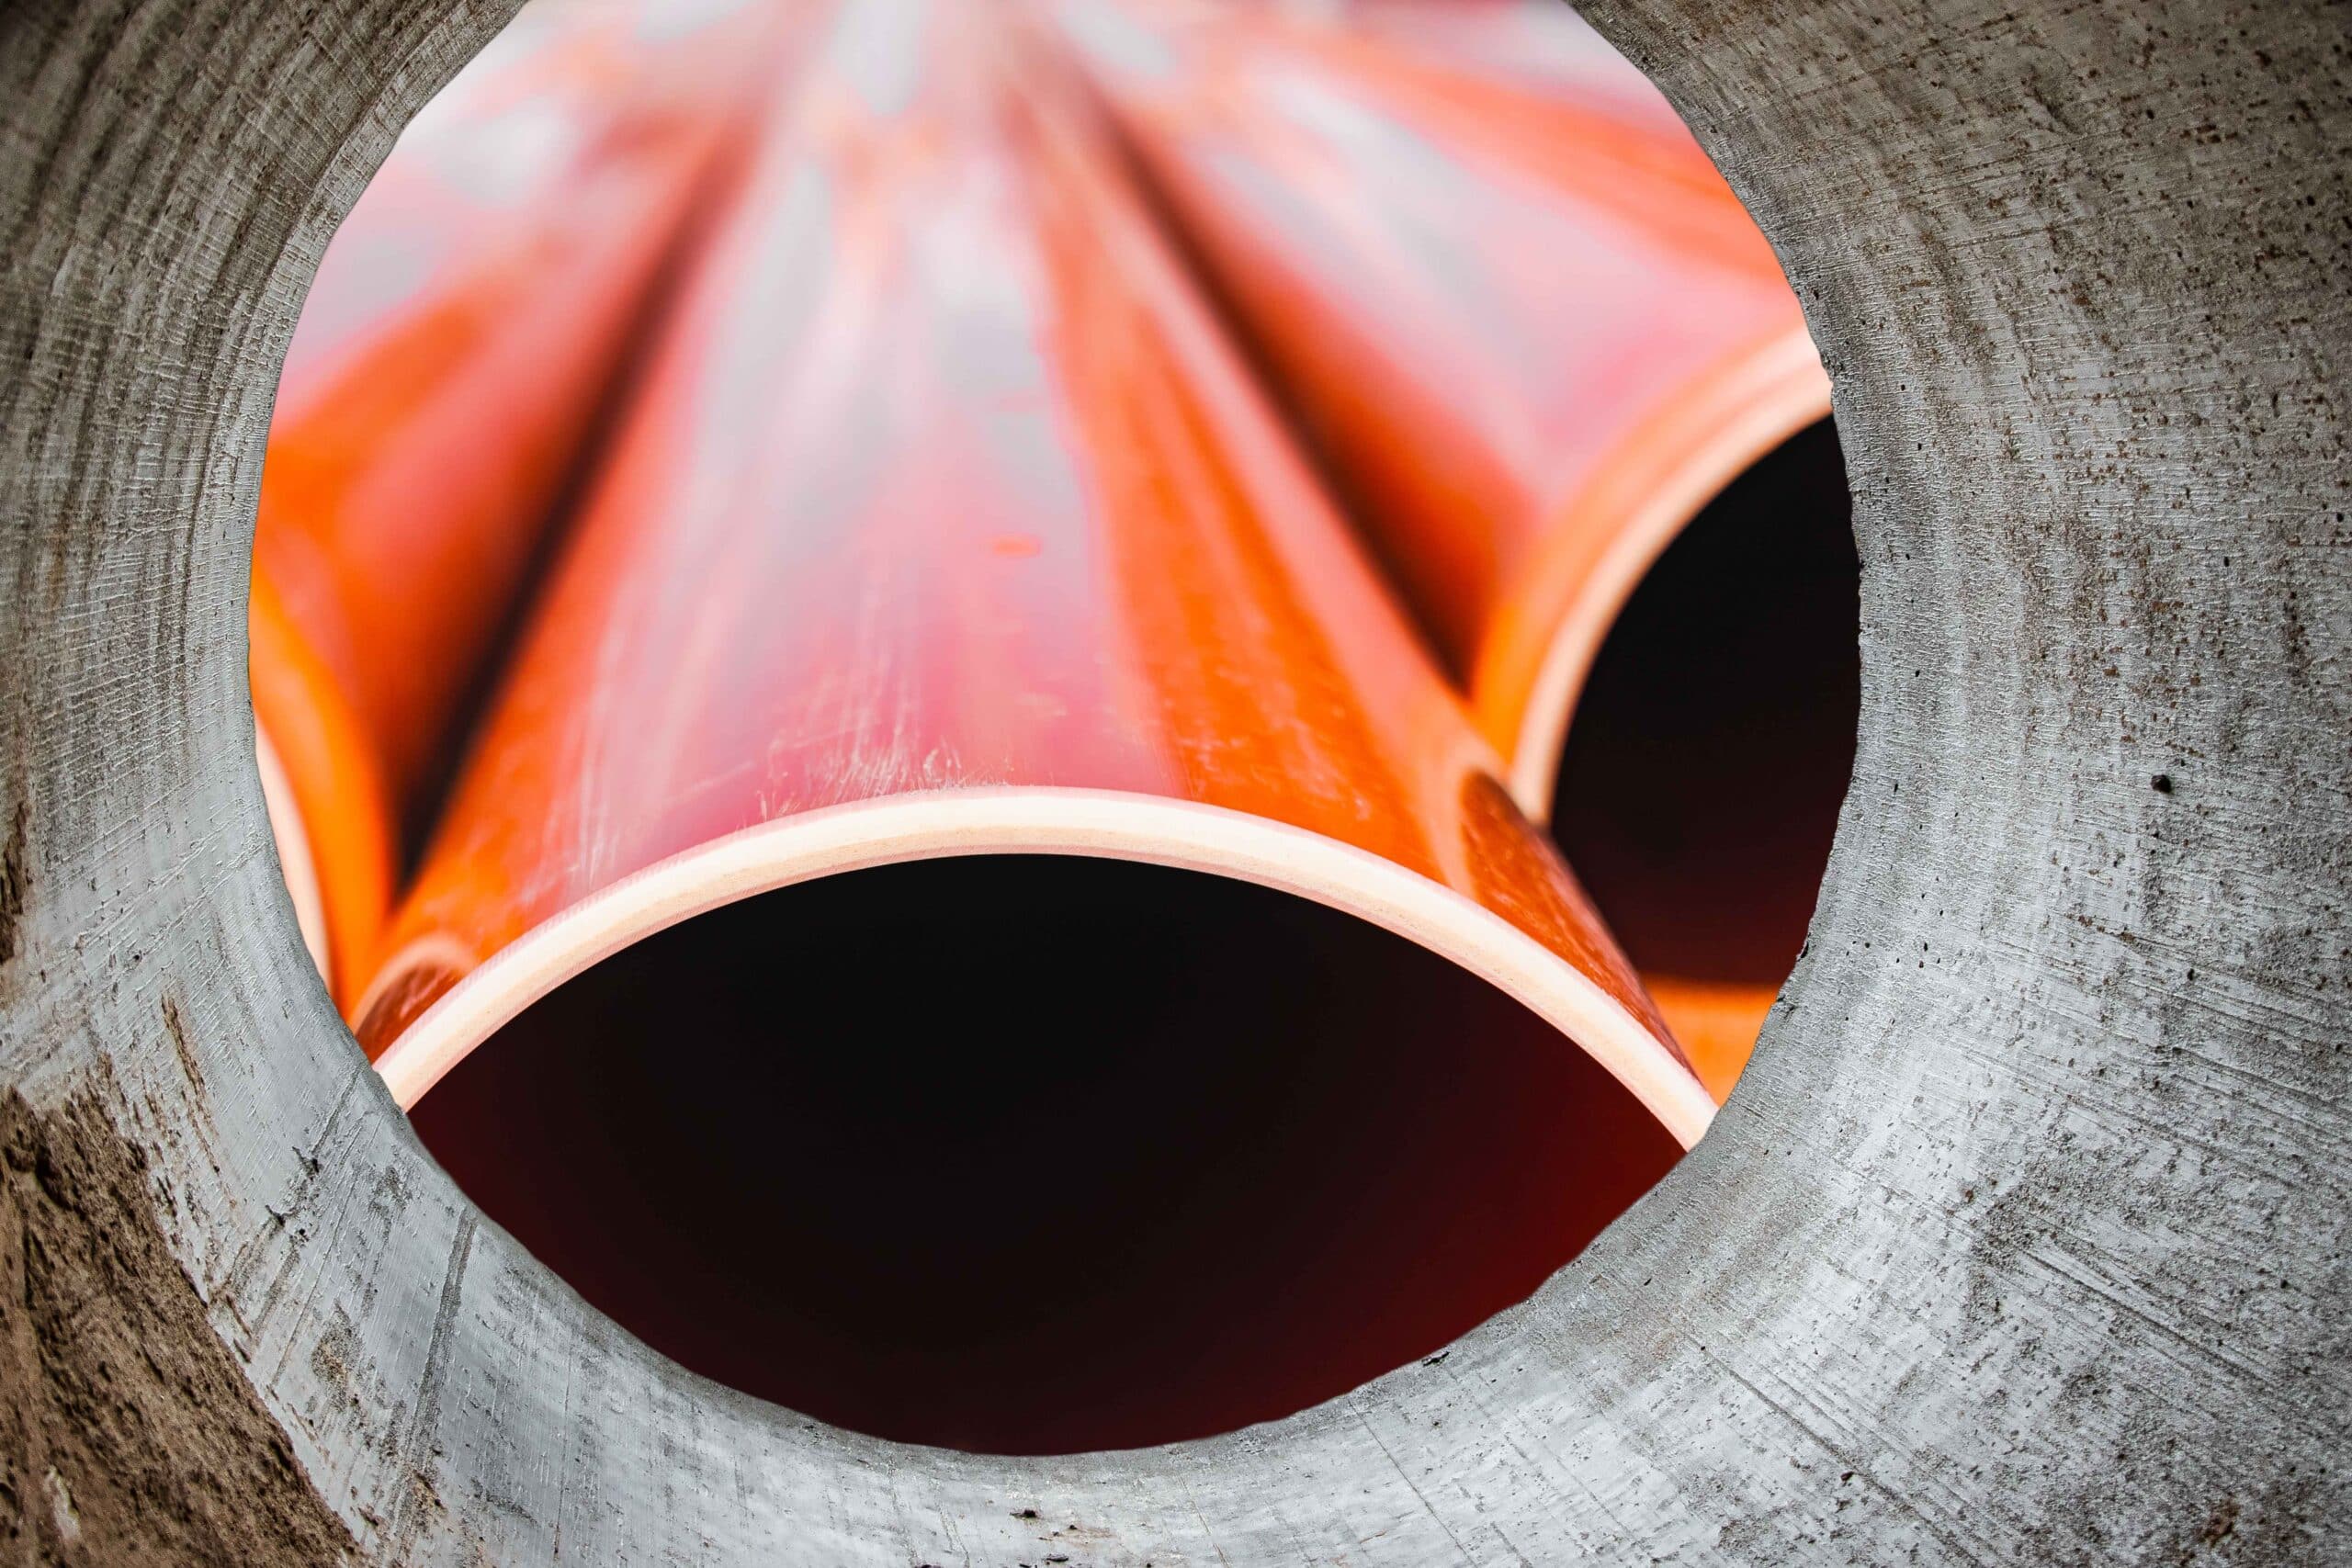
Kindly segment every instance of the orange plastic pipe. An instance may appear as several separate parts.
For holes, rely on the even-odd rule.
[[[1360,54],[1381,70],[1408,57],[1421,73],[1449,80],[1422,89],[1471,106],[1478,129],[1520,147],[1590,150],[1596,116],[1619,126],[1618,145],[1647,139],[1665,154],[1659,182],[1669,192],[1691,177],[1712,189],[1718,182],[1692,163],[1690,140],[1670,105],[1566,5],[1543,0],[1351,0],[1342,14],[1345,33],[1379,45]],[[1756,946],[1785,942],[1784,971],[1802,939],[1802,919],[1791,935],[1786,910],[1750,886],[1722,892],[1757,930],[1739,954],[1722,953],[1703,975],[1671,972],[1687,964],[1687,953],[1662,971],[1643,956],[1645,983],[1719,1102],[1737,1080],[1778,992],[1777,981],[1756,978]],[[1841,679],[1826,679],[1809,626],[1795,660],[1774,654],[1790,679],[1812,681],[1796,732],[1773,741],[1794,751],[1792,781],[1805,804],[1796,807],[1782,790],[1773,805],[1743,804],[1747,823],[1786,849],[1812,837],[1790,814],[1811,818],[1824,803],[1813,792],[1837,788],[1824,770],[1850,760],[1850,739],[1813,733],[1843,707],[1850,728],[1851,700]],[[1560,761],[1559,729],[1582,714],[1583,680],[1590,666],[1589,640],[1579,629],[1557,647],[1561,669],[1538,683],[1538,709],[1548,728],[1534,731],[1522,788],[1550,795],[1555,783],[1536,766]],[[1753,412],[1764,420],[1732,444],[1760,437],[1759,466],[1807,460],[1778,442],[1829,412],[1826,381],[1801,367],[1798,385],[1761,386]],[[1809,495],[1802,515],[1780,520],[1791,557],[1818,562],[1823,529],[1844,529],[1844,508]],[[1826,849],[1826,838],[1809,860],[1801,852],[1783,871],[1790,884],[1810,893]],[[1701,454],[1695,472],[1702,483],[1719,482],[1722,449]],[[1715,723],[1682,749],[1702,750],[1723,735]],[[1628,914],[1613,904],[1609,912],[1623,935]],[[1758,592],[1786,592],[1788,582],[1778,579]],[[1853,630],[1849,611],[1843,623],[1849,648]],[[1658,913],[1646,910],[1639,923],[1655,925]],[[1837,476],[1821,475],[1814,482],[1843,483]],[[1706,503],[1730,504],[1719,491]],[[1625,935],[1638,956],[1645,943]],[[1746,467],[1736,483],[1760,470]]]
[[[1359,915],[1460,963],[1555,1024],[1611,1071],[1687,1147],[1713,1107],[1555,852],[1509,799],[1486,746],[1129,189],[1067,111],[1059,76],[1008,49],[997,14],[879,2],[845,10],[730,220],[705,253],[578,532],[570,542],[394,929],[388,961],[359,1011],[358,1034],[404,1106],[535,998],[638,938],[755,892],[888,862],[989,852],[1110,856],[1191,868],[1272,886]]]
[[[1481,116],[1525,118],[1555,116],[1559,131],[1580,141],[1590,114],[1600,111],[1617,127],[1643,129],[1670,148],[1673,164],[1685,165],[1686,129],[1669,103],[1570,6],[1549,0],[1342,0],[1335,5],[1293,6],[1294,17],[1317,20],[1354,39],[1377,43],[1385,53],[1401,51],[1418,65],[1476,85]]]
[[[526,573],[547,516],[679,233],[710,179],[776,26],[772,7],[706,8],[683,26],[659,4],[542,4],[530,6],[411,126],[329,246],[288,351],[264,462],[249,623],[253,697],[273,829],[311,952],[345,1001],[368,974],[391,895],[401,824]]]
[[[1238,323],[1278,381],[1470,699],[1481,730],[1507,756],[1512,794],[1532,817],[1545,811],[1578,685],[1619,608],[1668,540],[1736,474],[1828,411],[1828,388],[1795,299],[1766,243],[1662,96],[1563,6],[1363,4],[1321,24],[1257,7],[1068,0],[1054,12]]]

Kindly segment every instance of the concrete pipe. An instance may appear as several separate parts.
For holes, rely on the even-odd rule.
[[[1572,1561],[2328,1561],[2351,1526],[2346,1136],[2347,467],[2342,358],[2352,315],[2346,44],[2339,9],[2177,0],[2127,6],[1607,4],[1593,19],[1658,79],[1778,248],[1831,377],[1863,565],[1860,745],[1808,950],[1713,1136],[1534,1298],[1418,1363],[1272,1425],[1148,1450],[1032,1460],[956,1453],[853,1436],[694,1377],[617,1330],[470,1205],[426,1156],[336,1017],[304,952],[267,846],[240,633],[266,410],[302,291],[332,230],[401,124],[496,28],[497,6],[334,0],[297,11],[182,0],[28,0],[0,18],[0,213],[6,217],[0,626],[0,1515],[17,1555],[97,1561],[1098,1562]]]

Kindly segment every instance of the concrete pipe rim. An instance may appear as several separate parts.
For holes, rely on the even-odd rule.
[[[0,1070],[8,1122],[0,1223],[25,1233],[29,1312],[0,1335],[26,1419],[10,1454],[21,1527],[41,1549],[400,1561],[1109,1562],[1713,1560],[2324,1561],[2352,1518],[2343,1464],[2352,1396],[2343,870],[2352,860],[2339,671],[2352,660],[2340,345],[2352,336],[2344,46],[2324,11],[2173,0],[2124,13],[2029,6],[1996,22],[1953,3],[1891,19],[1840,0],[1786,14],[1688,0],[1596,6],[1594,20],[1660,80],[1781,252],[1830,371],[1865,564],[1862,742],[1809,947],[1716,1134],[1539,1295],[1432,1358],[1281,1423],[1162,1450],[1027,1461],[891,1446],[822,1427],[686,1375],[621,1337],[465,1202],[416,1144],[312,978],[269,854],[242,667],[243,585],[269,393],[311,268],[395,130],[507,13],[350,0],[293,15],[207,1],[37,0],[0,18],[0,212],[8,218],[0,559]],[[86,1381],[99,1364],[133,1423],[99,1420]]]

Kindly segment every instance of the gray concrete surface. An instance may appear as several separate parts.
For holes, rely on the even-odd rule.
[[[605,1325],[466,1203],[421,1151],[319,994],[273,879],[243,699],[243,583],[271,385],[312,265],[398,124],[495,27],[497,8],[414,0],[17,0],[0,26],[0,952],[1,1220],[0,1517],[17,1561],[279,1561],[908,1563],[2321,1562],[2352,1559],[2346,1102],[2352,494],[2344,372],[2352,312],[2352,10],[2312,3],[1611,0],[1595,18],[1659,76],[1780,245],[1833,370],[1864,559],[1865,718],[1856,777],[1809,949],[1747,1077],[1703,1148],[1540,1296],[1419,1366],[1281,1424],[1165,1450],[1035,1461],[904,1450],[830,1431],[691,1379]]]

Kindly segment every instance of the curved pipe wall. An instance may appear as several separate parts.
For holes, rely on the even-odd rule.
[[[823,874],[931,854],[1042,852],[1111,855],[1215,871],[1317,899],[1410,936],[1523,1000],[1605,1065],[1687,1146],[1714,1109],[1566,867],[1495,782],[1498,766],[1128,193],[1065,106],[1057,84],[969,15],[916,4],[847,7],[785,107],[741,209],[706,252],[450,801],[356,1026],[404,1105],[534,997],[638,937],[739,897]]]
[[[1615,1081],[1545,1021],[1450,961],[1358,919],[1232,878],[1092,858],[993,855],[894,864],[745,898],[633,944],[551,993],[488,1040],[413,1108],[415,1126],[471,1199],[618,1324],[693,1370],[807,1416],[869,1435],[1001,1454],[1127,1449],[1215,1434],[1287,1416],[1427,1356],[1537,1288],[1669,1168],[1681,1148]]]
[[[1797,304],[1767,243],[1684,129],[1633,68],[1574,23],[1527,41],[1532,85],[1510,73],[1464,74],[1449,54],[1361,30],[1283,20],[1278,12],[1147,3],[1056,10],[1167,206],[1387,563],[1509,767],[1512,793],[1532,817],[1545,811],[1577,694],[1610,626],[1650,563],[1693,514],[1752,462],[1828,412],[1828,390]],[[1442,6],[1422,29],[1445,35]]]
[[[538,542],[594,423],[606,382],[622,376],[664,265],[698,198],[712,192],[776,44],[778,13],[739,7],[681,28],[650,6],[549,7],[523,18],[435,102],[345,222],[322,260],[277,392],[255,532],[249,634],[258,745],[284,785],[271,795],[274,831],[299,904],[318,909],[305,934],[339,998],[350,1003],[373,972],[409,826],[463,719],[462,707],[527,581]]]

